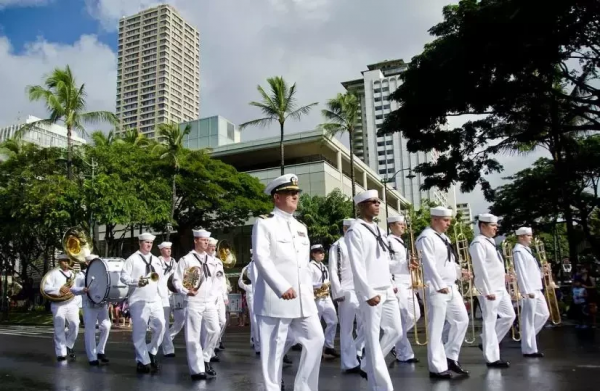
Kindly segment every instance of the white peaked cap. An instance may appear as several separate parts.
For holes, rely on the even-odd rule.
[[[526,235],[532,235],[532,229],[529,227],[521,227],[515,231],[515,233],[517,236]]]
[[[348,226],[348,227],[352,225],[352,223],[356,220],[352,218],[347,218],[349,219],[344,219],[343,222],[343,226]]]
[[[324,249],[322,245],[323,244],[314,244],[316,245],[312,245],[310,249],[312,251],[319,250],[323,250],[324,252]]]
[[[67,254],[63,253],[61,253],[57,255],[56,259],[60,261],[61,260],[70,260]]]
[[[167,248],[171,248],[172,246],[172,242],[162,242],[162,243],[158,245],[159,250],[160,249]]]
[[[478,221],[488,223],[497,224],[498,222],[498,217],[494,215],[485,213],[487,214],[479,214],[478,217]]]
[[[379,195],[377,191],[378,190],[367,190],[367,191],[357,194],[354,198],[354,203],[357,205],[365,201],[372,199],[379,199]]]
[[[452,217],[452,210],[444,207],[439,206],[430,208],[430,212],[431,216],[440,217]]]
[[[154,241],[156,237],[155,236],[151,234],[146,232],[139,235],[138,238],[141,241]]]
[[[212,245],[216,245],[218,242],[219,241],[215,238],[211,238],[213,237],[209,238],[209,244]]]
[[[265,190],[265,194],[270,195],[278,191],[289,190],[294,190],[301,191],[298,185],[298,177],[294,174],[285,174],[273,180],[266,186]]]
[[[193,235],[194,237],[205,238],[210,238],[211,232],[204,230],[205,229],[202,229],[198,230],[191,230],[193,231]]]
[[[87,256],[86,255],[85,260],[89,262],[95,259],[101,258],[98,256],[100,255],[93,254],[91,254]]]
[[[398,216],[392,216],[388,217],[387,221],[388,223],[392,223],[396,222],[405,223],[405,217],[401,215],[396,215]]]

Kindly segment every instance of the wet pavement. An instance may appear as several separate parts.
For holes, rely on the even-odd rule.
[[[193,383],[189,377],[182,332],[175,340],[177,357],[173,359],[161,359],[161,372],[153,376],[136,374],[133,349],[128,330],[117,330],[111,333],[106,352],[111,364],[100,367],[90,367],[85,356],[82,331],[75,347],[77,358],[75,362],[55,362],[52,333],[50,328],[0,325],[0,391],[31,391],[59,390],[80,391],[103,390],[127,391],[200,390],[238,391],[263,390],[259,361],[249,346],[248,330],[233,329],[226,333],[224,342],[226,350],[220,353],[222,361],[213,365],[218,373],[217,379]],[[600,330],[577,330],[571,327],[548,328],[542,331],[539,346],[547,357],[540,359],[526,359],[521,356],[518,344],[507,340],[503,343],[503,357],[511,362],[511,369],[488,369],[477,346],[464,346],[461,355],[461,364],[472,373],[469,378],[449,381],[433,381],[429,379],[426,363],[426,348],[415,347],[416,356],[422,361],[414,366],[393,363],[389,355],[390,371],[396,390],[474,391],[567,390],[583,391],[600,389],[598,381],[600,373]],[[339,360],[323,361],[320,377],[320,391],[352,391],[367,390],[367,382],[356,375],[340,374]],[[290,352],[295,364],[284,369],[284,380],[291,391],[300,352]]]

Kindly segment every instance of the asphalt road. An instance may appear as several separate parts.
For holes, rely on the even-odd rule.
[[[224,341],[226,350],[220,353],[223,361],[213,365],[219,374],[216,379],[193,383],[189,376],[182,333],[175,340],[177,357],[173,359],[161,359],[161,372],[153,376],[136,374],[134,354],[129,330],[116,330],[111,333],[106,352],[111,361],[108,366],[90,367],[85,356],[82,331],[75,347],[77,355],[76,361],[57,363],[54,356],[52,330],[46,327],[0,326],[0,390],[31,391],[59,390],[80,391],[105,390],[125,391],[204,390],[236,391],[263,390],[259,361],[249,346],[248,330],[234,329],[227,332]],[[512,363],[509,369],[487,369],[478,347],[464,345],[461,355],[461,364],[471,371],[471,376],[465,380],[435,381],[428,378],[425,348],[418,347],[414,350],[421,362],[415,365],[396,364],[388,357],[391,375],[397,390],[422,390],[451,391],[459,388],[463,391],[478,391],[599,390],[598,380],[600,373],[600,333],[596,330],[576,330],[570,326],[542,330],[539,346],[547,356],[541,359],[526,359],[521,356],[518,344],[507,340],[503,345],[503,357]],[[320,378],[320,391],[352,391],[367,390],[367,382],[356,375],[348,375],[340,373],[339,360],[322,362]],[[291,391],[299,356],[299,352],[292,352],[293,365],[284,369],[284,380]]]

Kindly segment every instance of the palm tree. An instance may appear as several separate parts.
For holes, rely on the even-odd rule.
[[[335,98],[329,100],[326,105],[328,107],[321,112],[327,122],[318,126],[325,131],[327,136],[331,138],[337,135],[347,132],[349,136],[350,152],[350,171],[352,191],[352,198],[356,195],[354,165],[354,144],[355,128],[357,123],[361,118],[359,113],[360,103],[357,96],[350,92],[343,94],[339,93]],[[354,203],[353,204],[353,214],[356,214]]]
[[[177,198],[176,191],[176,176],[180,167],[179,160],[185,149],[183,145],[184,138],[191,132],[191,126],[188,124],[182,131],[176,122],[158,124],[157,132],[160,142],[154,146],[154,152],[158,153],[161,159],[166,159],[170,161],[174,170],[172,180],[172,205],[170,219],[171,224],[174,220],[174,215],[176,207]]]
[[[146,147],[150,145],[150,140],[144,134],[140,132],[135,128],[127,128],[121,135],[119,140],[128,144],[141,147]]]
[[[107,135],[101,131],[96,131],[91,134],[91,138],[93,141],[95,146],[109,146],[120,141],[112,129]]]
[[[280,145],[281,167],[281,175],[284,175],[284,125],[286,120],[290,117],[294,119],[299,120],[301,116],[309,113],[311,108],[319,103],[317,102],[298,108],[295,97],[296,87],[295,82],[290,88],[282,77],[267,78],[267,81],[270,86],[270,95],[267,94],[263,88],[259,85],[257,89],[262,98],[262,102],[250,102],[249,104],[259,108],[265,116],[265,117],[247,122],[240,125],[240,131],[249,126],[257,126],[266,127],[276,120],[280,125]]]
[[[91,123],[108,122],[115,125],[119,122],[113,113],[107,111],[85,112],[86,106],[86,100],[85,84],[78,87],[69,65],[64,69],[57,68],[44,80],[44,86],[27,86],[27,92],[31,101],[43,100],[50,114],[49,118],[24,125],[18,132],[18,137],[22,137],[28,130],[40,125],[50,125],[62,121],[67,129],[67,175],[70,180],[72,176],[72,133],[74,129],[86,134],[83,123]]]

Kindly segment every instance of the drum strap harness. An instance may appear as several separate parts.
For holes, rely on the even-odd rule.
[[[139,254],[146,266],[146,275],[150,274],[151,272],[155,272],[154,266],[151,263],[152,259],[152,255],[150,253],[149,260],[148,262],[146,259],[141,255],[143,254]]]
[[[207,259],[208,255],[205,256],[205,259],[203,263],[196,253],[192,253],[201,265],[203,269],[205,276],[212,277],[208,266],[207,263]]]

